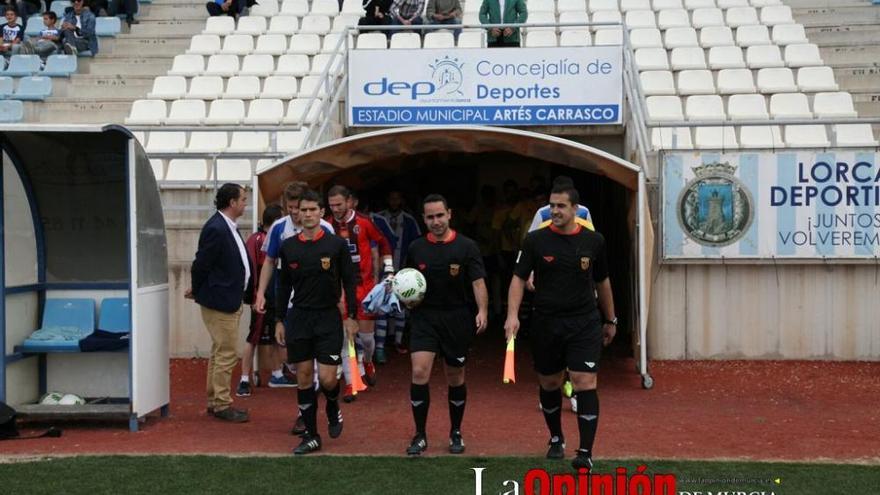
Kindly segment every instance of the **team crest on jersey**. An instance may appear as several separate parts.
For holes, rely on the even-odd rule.
[[[590,258],[588,257],[581,257],[580,260],[580,266],[583,271],[585,271],[589,269],[590,263]]]
[[[360,230],[359,225],[354,225],[352,229],[353,234],[355,235],[359,235]]]
[[[330,257],[322,257],[321,260],[321,265],[322,269],[327,270],[329,270],[331,264]]]
[[[450,276],[454,276],[452,277],[458,276],[458,275],[460,271],[460,265],[458,264],[451,264],[449,265],[450,271]]]
[[[555,260],[555,257],[553,256],[543,256],[543,258],[546,262],[551,263]]]

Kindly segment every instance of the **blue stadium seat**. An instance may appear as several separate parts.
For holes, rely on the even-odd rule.
[[[54,0],[51,5],[50,10],[56,13],[58,17],[59,21],[63,18],[64,10],[68,7],[72,7],[72,2],[65,0]]]
[[[0,123],[15,123],[23,120],[23,104],[21,101],[7,100],[0,100]]]
[[[96,20],[96,35],[103,37],[114,37],[121,33],[121,20],[117,17],[98,17]]]
[[[101,304],[99,321],[97,329],[115,333],[126,333],[131,332],[130,303],[128,298],[105,298]]]
[[[5,76],[30,76],[39,72],[41,67],[41,61],[38,55],[13,55],[10,59],[9,64],[6,69],[2,74]]]
[[[43,76],[54,77],[68,77],[72,74],[77,72],[77,57],[70,55],[61,55],[55,54],[48,57],[44,70],[39,74]]]
[[[6,99],[10,97],[13,93],[14,89],[14,80],[9,77],[0,77],[0,99]]]
[[[44,352],[79,352],[79,340],[94,332],[95,326],[95,302],[91,299],[58,299],[46,299],[43,315],[41,328],[36,332],[47,333],[57,333],[65,336],[52,339],[30,337],[24,341],[23,346],[16,346],[16,351],[27,353]]]
[[[40,32],[44,27],[41,14],[31,16],[28,20],[27,25],[25,32],[25,37],[34,37],[39,36]]]
[[[20,79],[18,87],[13,96],[14,99],[21,100],[37,100],[41,101],[52,95],[52,82],[51,78],[42,76],[26,77]]]

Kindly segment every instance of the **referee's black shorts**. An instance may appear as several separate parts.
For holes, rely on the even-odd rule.
[[[476,334],[474,315],[467,307],[447,309],[419,308],[411,312],[410,321],[410,352],[425,351],[443,355],[446,365],[454,367],[463,367],[466,362],[470,345]]]
[[[535,371],[542,375],[554,375],[566,369],[578,372],[598,372],[602,345],[602,330],[601,319],[598,311],[583,315],[561,317],[535,313],[532,318],[531,342]]]
[[[295,307],[288,311],[285,329],[285,337],[287,345],[288,360],[291,364],[316,359],[320,364],[331,365],[341,365],[341,354],[343,343],[343,328],[339,309],[335,306],[327,309],[307,309]]]

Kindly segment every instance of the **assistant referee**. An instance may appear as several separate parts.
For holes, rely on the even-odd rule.
[[[515,267],[508,298],[508,312],[505,328],[507,339],[515,338],[520,326],[518,314],[529,273],[534,272],[535,293],[532,338],[532,350],[540,387],[540,402],[551,437],[547,457],[553,459],[565,458],[565,447],[561,423],[562,382],[567,367],[573,384],[578,405],[579,447],[572,464],[576,468],[592,468],[593,445],[597,429],[599,410],[597,391],[597,373],[602,346],[610,343],[617,331],[611,286],[608,276],[604,237],[575,223],[579,194],[572,184],[557,184],[551,192],[550,201],[552,224],[547,228],[531,232],[525,238]]]
[[[355,270],[345,240],[327,233],[320,227],[321,199],[316,191],[307,190],[300,196],[299,213],[302,232],[283,241],[279,253],[280,269],[276,294],[276,340],[287,348],[289,362],[297,364],[298,406],[306,427],[300,445],[293,450],[294,454],[306,454],[321,449],[321,439],[317,431],[317,396],[313,386],[314,358],[318,363],[318,373],[321,390],[325,396],[329,435],[334,439],[342,433],[342,417],[338,402],[339,394],[337,368],[341,363],[340,351],[343,344],[342,327],[352,339],[358,328],[356,319],[357,309],[355,286]],[[347,318],[342,322],[338,306],[344,288]],[[289,296],[293,288],[292,310],[288,311]]]

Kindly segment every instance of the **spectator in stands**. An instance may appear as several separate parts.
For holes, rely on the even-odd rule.
[[[392,25],[422,25],[424,22],[422,16],[425,6],[425,0],[394,0],[390,9]]]
[[[214,0],[207,3],[206,6],[208,12],[210,16],[216,16],[227,15],[236,18],[241,15],[247,4],[244,0]]]
[[[17,0],[16,3],[17,11],[22,20],[22,26],[23,30],[26,29],[29,17],[41,11],[42,7],[40,0]]]
[[[390,11],[392,0],[369,0],[364,7],[366,15],[360,19],[359,19],[358,25],[376,26],[387,25],[391,23]]]
[[[525,0],[483,0],[479,13],[480,23],[485,24],[500,24],[504,23],[517,24],[526,23],[528,15]],[[518,28],[507,27],[505,28],[489,28],[488,33],[488,47],[520,47],[520,36]]]
[[[30,38],[23,43],[22,53],[37,54],[44,60],[61,49],[61,34],[57,26],[57,16],[55,12],[51,11],[47,11],[41,16],[45,27],[40,32],[39,36]]]
[[[79,55],[80,52],[89,51],[93,57],[98,54],[98,41],[95,29],[96,21],[96,17],[89,9],[84,6],[84,0],[73,0],[73,6],[65,9],[61,27],[61,41],[65,53],[71,55]]]
[[[110,0],[108,9],[111,16],[115,16],[119,14],[125,14],[126,23],[130,26],[141,22],[134,18],[134,16],[138,11],[138,0]]]
[[[428,0],[426,14],[429,23],[434,24],[449,24],[454,25],[461,24],[463,10],[459,0]],[[454,35],[456,40],[462,29],[454,29]]]
[[[1,26],[3,39],[0,48],[0,53],[7,57],[19,53],[24,31],[23,27],[17,23],[17,14],[14,8],[8,7],[5,11],[5,17],[7,22]]]

